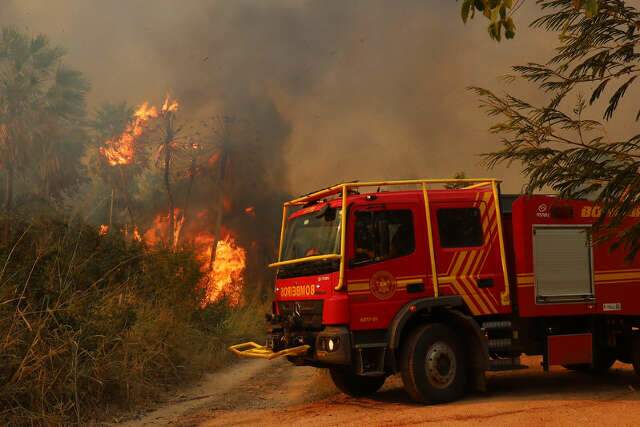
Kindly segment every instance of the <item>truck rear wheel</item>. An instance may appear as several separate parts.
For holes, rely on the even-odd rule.
[[[342,392],[353,397],[359,397],[371,395],[378,391],[384,383],[386,378],[385,376],[365,376],[357,375],[347,368],[341,367],[333,367],[329,369],[331,378],[336,387]]]
[[[420,326],[413,331],[405,341],[402,352],[402,377],[405,389],[413,400],[424,403],[441,403],[448,402],[458,399],[464,395],[467,380],[466,371],[466,363],[462,347],[454,332],[448,327],[442,324],[435,323]]]

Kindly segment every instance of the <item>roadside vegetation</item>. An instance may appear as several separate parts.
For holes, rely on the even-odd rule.
[[[113,410],[129,410],[157,398],[166,390],[224,363],[227,356],[224,349],[229,342],[259,335],[261,326],[245,319],[261,317],[252,311],[231,308],[223,299],[202,309],[203,290],[198,285],[202,275],[198,261],[190,250],[170,251],[163,247],[148,248],[144,243],[131,242],[118,235],[102,236],[92,227],[77,221],[62,221],[50,216],[26,221],[12,220],[12,234],[0,246],[0,416],[5,424],[58,424],[81,423],[114,414]]]
[[[90,85],[81,72],[65,66],[65,52],[42,35],[30,35],[12,28],[0,29],[0,172],[2,209],[0,213],[0,425],[66,425],[108,420],[157,400],[163,393],[231,360],[225,346],[240,340],[261,339],[266,298],[264,265],[271,256],[273,241],[270,232],[257,232],[256,207],[243,204],[254,201],[245,192],[254,184],[236,179],[244,151],[237,147],[255,139],[248,124],[239,125],[230,117],[179,117],[180,102],[163,94],[164,103],[141,101],[135,108],[125,103],[105,103],[90,111],[85,102]],[[265,215],[258,224],[266,230],[277,229]],[[280,201],[265,191],[264,200]]]

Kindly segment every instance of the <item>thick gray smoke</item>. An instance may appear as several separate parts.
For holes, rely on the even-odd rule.
[[[148,98],[157,102],[167,91],[176,96],[187,111],[203,116],[214,114],[235,115],[254,123],[261,138],[254,157],[262,157],[259,167],[245,173],[266,174],[271,183],[293,193],[302,193],[343,180],[415,177],[449,177],[461,170],[472,176],[496,175],[507,180],[506,189],[517,190],[522,182],[517,169],[486,172],[477,154],[496,148],[497,140],[486,132],[487,120],[465,87],[471,85],[500,86],[497,76],[508,72],[511,64],[547,56],[549,38],[524,27],[536,11],[535,6],[520,11],[518,39],[498,45],[487,38],[482,19],[465,26],[459,21],[459,5],[452,1],[317,0],[133,1],[68,0],[62,3],[33,0],[1,0],[0,24],[48,34],[55,42],[66,47],[70,64],[86,73],[92,84],[91,103],[125,100],[134,104]]]

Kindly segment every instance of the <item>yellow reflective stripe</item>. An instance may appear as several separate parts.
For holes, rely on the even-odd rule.
[[[463,299],[473,315],[477,315],[482,314],[480,310],[472,299],[468,294],[468,293],[461,290],[461,286],[456,279],[450,283],[455,290]]]

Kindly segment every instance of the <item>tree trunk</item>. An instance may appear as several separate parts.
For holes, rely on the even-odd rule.
[[[217,245],[220,239],[221,229],[224,213],[224,206],[225,186],[227,174],[228,153],[223,143],[223,146],[219,162],[218,183],[218,196],[216,206],[217,210],[214,225],[213,233],[214,237],[211,246],[211,253],[209,265],[209,269],[212,269],[215,261]]]
[[[132,212],[130,198],[127,186],[127,182],[124,173],[123,166],[118,167],[119,171],[121,180],[122,190],[125,200],[126,207],[130,220],[130,224],[133,228],[135,223],[134,218]]]
[[[111,230],[113,223],[113,212],[115,193],[115,187],[112,187],[112,188],[109,207],[108,224],[109,229]]]
[[[189,170],[189,183],[187,189],[183,213],[183,228],[189,219],[188,217],[192,188],[194,183],[196,171],[196,158],[192,157]]]
[[[171,115],[169,114],[166,119],[166,132],[164,142],[164,183],[168,201],[168,216],[169,220],[168,229],[168,246],[173,249],[177,242],[174,241],[175,225],[175,208],[170,179],[171,149],[171,143],[174,137],[174,132],[172,126]]]

